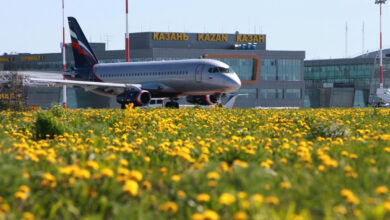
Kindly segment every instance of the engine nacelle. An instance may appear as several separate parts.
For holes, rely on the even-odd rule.
[[[192,96],[187,96],[186,101],[192,104],[203,105],[214,105],[219,103],[220,96],[218,95],[190,95]]]
[[[148,105],[151,100],[151,93],[145,90],[129,90],[117,96],[117,102],[123,106],[127,104],[132,103],[135,105],[133,106],[143,106]]]

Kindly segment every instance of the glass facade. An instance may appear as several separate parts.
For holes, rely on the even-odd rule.
[[[302,61],[300,60],[293,60],[281,59],[279,60],[278,61],[278,80],[287,81],[298,81],[302,80],[301,69],[302,65]]]
[[[340,107],[340,103],[349,103],[347,107],[363,107],[371,105],[376,97],[376,90],[379,86],[379,59],[369,58],[358,58],[354,59],[319,60],[315,61],[306,61],[305,64],[304,75],[306,88],[305,93],[305,107]],[[390,88],[390,59],[384,59],[384,88]],[[352,88],[352,95],[339,95],[342,94],[349,94]]]
[[[355,90],[354,98],[353,107],[366,107],[368,103],[367,102],[367,101],[369,97],[369,90]]]
[[[284,89],[286,90],[280,89],[261,89],[260,96],[260,98],[265,99],[298,99],[294,97],[290,94],[295,92],[297,91],[290,91],[291,89]],[[299,95],[295,96],[300,98],[301,98],[300,95],[301,94],[299,91]],[[301,91],[301,89],[293,89],[294,90]],[[287,94],[287,93],[289,93],[288,97]],[[294,98],[291,98],[292,97]]]
[[[270,81],[274,80],[285,81],[299,81],[303,80],[302,77],[301,71],[302,67],[302,62],[301,60],[289,59],[282,59],[278,60],[272,59],[264,59],[261,63],[261,74],[260,79],[263,80]]]
[[[288,99],[301,99],[302,96],[301,89],[286,89],[285,92],[285,98]]]
[[[260,79],[263,80],[275,80],[277,79],[277,75],[276,60],[274,59],[263,59],[261,62],[261,68]]]
[[[304,106],[307,108],[316,108],[320,107],[320,98],[319,100],[320,94],[320,90],[318,89],[310,89],[306,88],[305,91],[305,102]]]
[[[261,99],[276,99],[277,95],[276,89],[261,89],[260,96]]]
[[[349,65],[333,65],[321,66],[305,67],[305,72],[304,77],[306,82],[310,81],[310,82],[314,83],[318,82],[323,83],[335,83],[352,84],[357,83],[361,84],[365,86],[369,86],[371,79],[372,73],[374,70],[373,64],[353,64]]]

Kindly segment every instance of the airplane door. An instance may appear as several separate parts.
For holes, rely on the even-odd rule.
[[[195,78],[197,82],[200,82],[202,79],[202,73],[204,66],[205,65],[199,65],[196,67],[195,74]]]

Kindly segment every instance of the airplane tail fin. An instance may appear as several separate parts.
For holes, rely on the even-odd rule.
[[[91,67],[95,64],[99,63],[84,34],[76,19],[72,17],[68,17],[69,27],[71,36],[73,55],[74,55],[75,65],[76,68]]]

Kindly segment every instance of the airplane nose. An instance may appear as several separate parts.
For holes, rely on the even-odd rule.
[[[234,91],[240,88],[241,86],[241,81],[237,75],[238,74],[233,74],[229,77],[228,84],[227,82],[230,91]]]

